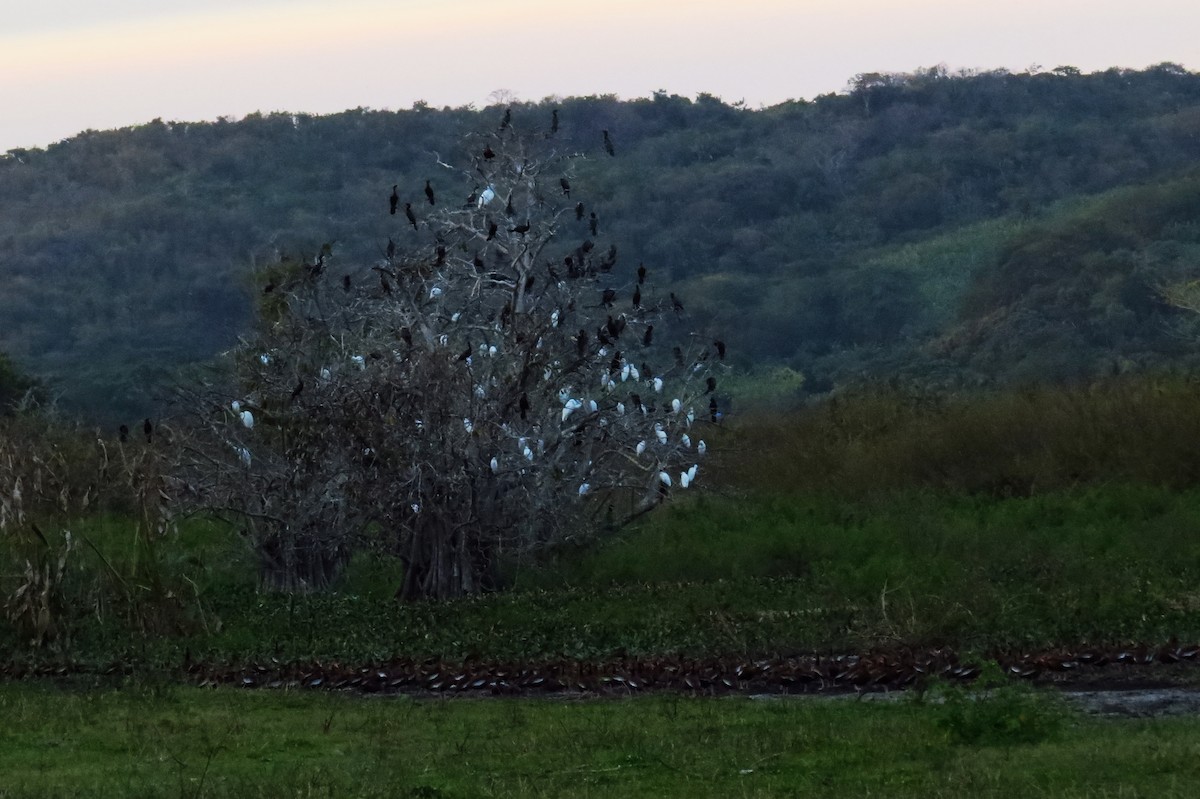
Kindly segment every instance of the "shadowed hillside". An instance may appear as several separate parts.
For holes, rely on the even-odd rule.
[[[1157,299],[1162,286],[1188,278],[1200,245],[1200,76],[1167,63],[1144,71],[948,74],[936,68],[909,75],[859,75],[846,93],[752,111],[703,94],[695,100],[661,93],[642,101],[595,97],[513,105],[512,125],[549,134],[551,108],[559,109],[558,150],[580,154],[572,181],[594,198],[600,236],[611,234],[621,254],[613,280],[630,281],[639,261],[682,297],[698,326],[723,331],[732,361],[744,368],[788,367],[805,375],[806,390],[818,392],[884,374],[926,387],[1068,379],[1167,366],[1192,366],[1192,331]],[[504,109],[434,109],[420,105],[400,113],[355,110],[324,117],[273,114],[207,123],[154,123],[120,131],[87,132],[43,150],[10,151],[0,162],[0,350],[59,390],[67,406],[97,420],[152,411],[157,387],[173,369],[209,358],[232,344],[250,317],[252,269],[286,258],[308,260],[333,241],[332,270],[358,268],[380,256],[390,236],[401,249],[417,239],[403,214],[386,213],[391,185],[421,213],[424,180],[432,180],[444,202],[464,202],[472,190],[437,162],[461,163],[462,136],[498,125]],[[611,131],[615,156],[606,155],[600,131]],[[590,236],[586,215],[576,233]]]

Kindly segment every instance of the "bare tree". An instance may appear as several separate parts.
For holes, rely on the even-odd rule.
[[[341,269],[330,246],[309,263],[282,264],[265,271],[258,332],[235,352],[237,393],[201,402],[184,476],[194,501],[243,516],[270,579],[291,587],[325,585],[355,548],[368,543],[395,551],[406,564],[398,596],[444,598],[494,588],[499,560],[617,528],[699,479],[704,428],[716,415],[714,393],[723,344],[667,331],[687,320],[680,300],[655,293],[644,269],[621,260],[615,246],[598,241],[580,204],[577,158],[558,154],[554,135],[522,136],[507,113],[496,131],[467,137],[468,160],[452,188],[439,167],[437,185],[410,187],[412,224],[401,214],[379,262]]]

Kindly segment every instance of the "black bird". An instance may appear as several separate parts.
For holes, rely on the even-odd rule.
[[[392,296],[392,288],[385,275],[381,273],[380,276],[380,287],[384,294],[388,296]]]
[[[639,285],[644,284],[647,272],[647,271],[643,264],[639,264],[638,271],[637,269],[638,283]]]
[[[669,294],[673,308],[676,313],[680,313],[684,312],[684,307],[682,303],[676,296],[673,292]]]
[[[405,202],[405,211],[407,219],[413,226],[414,230],[418,229],[417,221],[414,213],[411,207],[411,203]]]
[[[632,296],[632,304],[634,309],[640,308],[641,302],[641,296],[640,287],[636,287]]]
[[[150,443],[154,432],[154,427],[149,418],[145,418],[143,425],[143,430],[147,442]]]
[[[530,230],[531,225],[527,222],[517,225],[508,232],[512,232],[522,235],[522,236]]]
[[[593,248],[594,250],[594,242],[589,239],[584,241],[580,248],[584,254],[590,253]]]
[[[641,366],[641,372],[643,377],[647,380],[653,380],[654,376],[653,371],[647,362],[643,362]]]
[[[504,130],[508,127],[511,122],[511,108],[507,108],[505,112],[500,126],[500,130]]]
[[[512,202],[512,195],[511,192],[508,196],[505,211],[506,215],[512,217],[515,213],[515,209]]]
[[[482,155],[485,160],[490,160],[494,158],[496,154],[488,144],[483,151]]]
[[[603,325],[596,329],[597,340],[603,345],[609,345],[611,342],[604,326]]]
[[[560,180],[560,185],[562,189],[563,194],[569,197],[570,195],[570,184],[568,180],[563,176]]]
[[[525,293],[529,293],[534,285],[536,277],[535,275],[529,274],[525,281],[524,288]]]
[[[684,358],[682,349],[678,346],[673,347],[673,352],[677,366],[683,366]]]
[[[303,391],[305,386],[304,382],[301,377],[291,393],[290,399],[294,401]]]
[[[616,297],[616,291],[611,288],[605,288],[602,293],[602,303],[610,308]]]
[[[720,360],[724,360],[726,352],[726,347],[725,343],[721,340],[714,340],[713,344],[716,348]]]
[[[598,236],[598,217],[594,211],[589,214],[589,229],[592,236]]]
[[[471,193],[466,200],[463,207],[468,209],[475,205],[478,198],[478,187],[474,187]]]
[[[486,270],[486,265],[484,260],[478,252],[474,255],[473,262],[474,267],[477,272],[482,274]]]
[[[129,427],[123,423],[119,428],[119,442],[124,443],[128,441],[129,431]]]
[[[427,180],[425,186],[424,191],[430,205],[435,205],[435,196],[434,191],[429,180]]]
[[[618,339],[621,331],[620,327],[610,314],[607,318],[606,325],[606,329],[611,339]]]
[[[606,152],[611,156],[615,156],[615,151],[613,143],[608,130],[602,130],[603,137],[603,141]]]
[[[273,292],[277,285],[273,282],[269,282],[263,289],[263,293],[266,294]]]
[[[526,419],[531,406],[528,398],[527,393],[523,392],[519,401],[519,406],[520,416],[522,420]]]
[[[413,343],[411,332],[408,326],[401,326],[400,333],[401,338],[405,343],[406,345],[411,347]]]
[[[715,377],[709,376],[706,381],[706,387],[707,389],[705,393],[713,393],[716,389],[717,385]]]
[[[551,134],[555,134],[559,131],[559,126],[558,109],[552,109]]]
[[[342,287],[345,292],[350,292],[352,283],[350,275],[344,275],[342,282]]]
[[[583,202],[578,202],[575,208],[575,213],[577,221],[582,220],[584,213],[585,208]]]
[[[386,251],[386,255],[387,259],[391,260],[394,256],[395,252],[395,244],[393,240],[389,237],[387,246]]]
[[[609,374],[615,374],[621,371],[621,351],[616,351],[609,365]]]
[[[498,227],[497,223],[490,219],[487,220],[487,235],[486,240],[491,241],[495,236],[498,231]]]
[[[711,421],[715,423],[717,420],[718,410],[718,406],[716,398],[712,397],[709,404],[710,417]]]
[[[577,350],[580,358],[585,357],[589,339],[587,331],[582,328],[576,338]]]
[[[434,266],[441,266],[445,264],[446,258],[446,247],[443,245],[438,245],[436,249],[436,260]]]
[[[472,346],[468,343],[464,351],[458,356],[456,360],[460,362],[464,361],[470,356],[472,352]]]
[[[399,196],[397,190],[399,184],[395,184],[389,199],[390,205],[390,214],[394,215],[396,214],[399,201]]]
[[[641,399],[639,394],[635,393],[631,393],[630,396],[631,403],[634,407],[635,410],[641,410],[643,406]]]
[[[654,325],[648,325],[648,326],[643,338],[643,345],[649,347],[652,343],[653,337]]]

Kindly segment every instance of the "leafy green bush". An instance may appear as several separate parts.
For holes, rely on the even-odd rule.
[[[980,677],[968,686],[938,684],[923,701],[930,701],[936,712],[936,725],[954,744],[986,746],[1041,743],[1054,738],[1070,719],[1070,712],[1061,699],[1054,695],[1005,678],[995,662],[986,664]]]

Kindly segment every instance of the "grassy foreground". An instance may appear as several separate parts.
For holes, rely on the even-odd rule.
[[[536,700],[422,700],[167,687],[73,690],[38,683],[0,685],[0,796],[276,797],[699,796],[1191,796],[1200,774],[1196,743],[1200,719],[1105,720],[1077,716],[1045,698],[1032,696],[950,697],[943,703],[776,699],[653,697],[604,701]]]

